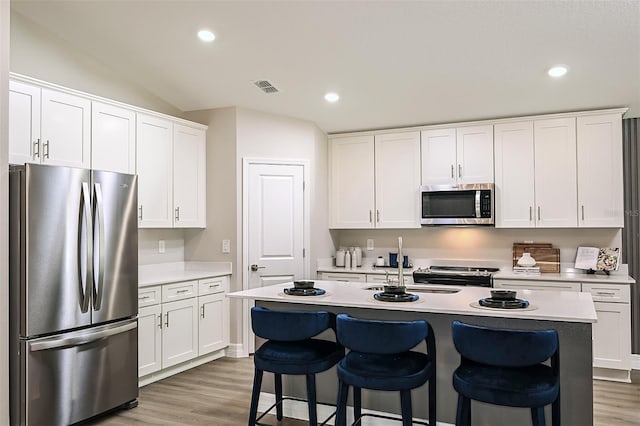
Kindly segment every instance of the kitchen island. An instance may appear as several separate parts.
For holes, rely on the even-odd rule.
[[[281,284],[233,293],[229,297],[255,300],[256,305],[282,310],[324,310],[336,313],[346,313],[359,318],[390,320],[406,320],[425,319],[433,326],[436,341],[437,397],[438,421],[454,425],[457,395],[453,388],[451,377],[460,360],[451,339],[451,322],[455,320],[484,326],[519,329],[556,329],[559,335],[560,345],[561,403],[563,425],[593,425],[592,360],[592,325],[597,318],[590,293],[533,291],[529,290],[518,291],[518,297],[530,301],[530,309],[520,310],[486,309],[472,306],[481,298],[489,296],[489,289],[473,287],[411,286],[406,290],[420,296],[416,302],[381,302],[372,297],[381,287],[365,283],[316,281],[315,287],[326,290],[325,294],[317,296],[291,296],[284,293],[285,288],[292,287],[292,283]],[[516,424],[530,424],[530,412],[526,409],[500,407],[473,402],[473,425],[510,426]],[[365,391],[362,398],[363,408],[392,413],[399,413],[399,397],[393,393]],[[318,376],[318,402],[334,405],[337,393],[337,377],[333,369]],[[427,418],[427,392],[424,386],[412,392],[415,418]],[[304,377],[283,377],[284,394],[305,397]],[[548,423],[551,419],[550,407],[546,408]],[[326,332],[326,338],[334,338],[332,332]],[[266,382],[262,390],[269,389],[270,383]],[[417,348],[424,351],[424,344]]]

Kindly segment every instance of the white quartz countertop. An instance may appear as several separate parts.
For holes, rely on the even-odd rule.
[[[626,284],[632,284],[636,281],[631,277],[625,274],[618,274],[612,273],[611,275],[599,274],[589,274],[577,272],[575,273],[551,273],[529,274],[515,273],[510,270],[502,270],[493,275],[494,279],[532,280],[533,281],[565,281],[591,283]]]
[[[377,274],[384,275],[387,273],[391,276],[398,274],[398,268],[389,267],[389,266],[384,267],[382,266],[378,267],[371,265],[362,265],[364,266],[349,268],[332,266],[318,267],[316,271],[318,272],[339,273],[352,273],[373,274]],[[410,274],[417,268],[411,267],[403,268],[405,274]]]
[[[326,294],[318,296],[292,296],[284,294],[284,289],[293,286],[292,282],[231,293],[227,297],[268,301],[376,309],[420,312],[498,317],[520,319],[542,320],[591,323],[596,322],[597,318],[591,294],[578,292],[556,292],[525,290],[518,291],[517,297],[528,300],[534,309],[527,310],[517,309],[491,309],[470,306],[481,298],[490,297],[489,289],[480,287],[462,287],[427,285],[408,286],[406,291],[420,295],[416,302],[384,302],[376,300],[373,296],[376,290],[367,290],[373,283],[363,283],[328,281],[315,281],[315,287],[326,290]],[[419,292],[418,289],[460,289],[457,293],[448,294]]]
[[[139,266],[139,273],[138,286],[141,287],[201,279],[218,276],[231,275],[232,271],[232,267],[231,262],[175,262],[162,264],[142,265]]]

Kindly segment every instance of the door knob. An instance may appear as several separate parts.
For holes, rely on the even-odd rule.
[[[264,266],[258,266],[257,264],[253,264],[250,266],[250,270],[254,272],[259,270],[260,269],[267,268]]]

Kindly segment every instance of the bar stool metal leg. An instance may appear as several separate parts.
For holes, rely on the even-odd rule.
[[[283,398],[282,393],[282,378],[281,374],[276,373],[274,376],[274,385],[276,405],[276,417],[279,422],[283,419],[283,406],[282,402]]]
[[[349,389],[349,385],[341,381],[339,383],[338,396],[337,401],[335,426],[346,426],[346,412],[348,393]]]
[[[354,411],[354,420],[359,421],[359,420],[362,416],[361,401],[361,395],[362,393],[361,388],[357,387],[353,387],[353,397],[354,405],[353,403]]]
[[[412,426],[412,411],[411,396],[411,392],[407,390],[400,391],[401,406],[402,420],[403,426]]]
[[[316,383],[314,374],[306,374],[307,394],[308,403],[309,421],[309,426],[317,426],[317,419],[316,396]]]
[[[531,414],[532,422],[533,426],[545,426],[545,422],[544,407],[534,407],[536,408],[531,408]]]
[[[260,393],[263,371],[256,368],[254,374],[254,378],[250,411],[248,426],[254,426],[256,422],[257,414],[258,402]]]

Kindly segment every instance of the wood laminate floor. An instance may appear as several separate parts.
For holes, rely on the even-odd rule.
[[[241,426],[247,424],[253,374],[253,358],[223,358],[147,386],[140,389],[139,406],[130,410],[122,410],[91,422],[90,425],[111,426],[140,425],[178,425]],[[594,381],[594,426],[640,426],[640,372],[634,371],[632,384],[598,381]],[[262,421],[269,425],[288,426],[300,426],[308,424],[300,420],[286,419],[278,423],[273,416],[268,416]]]

